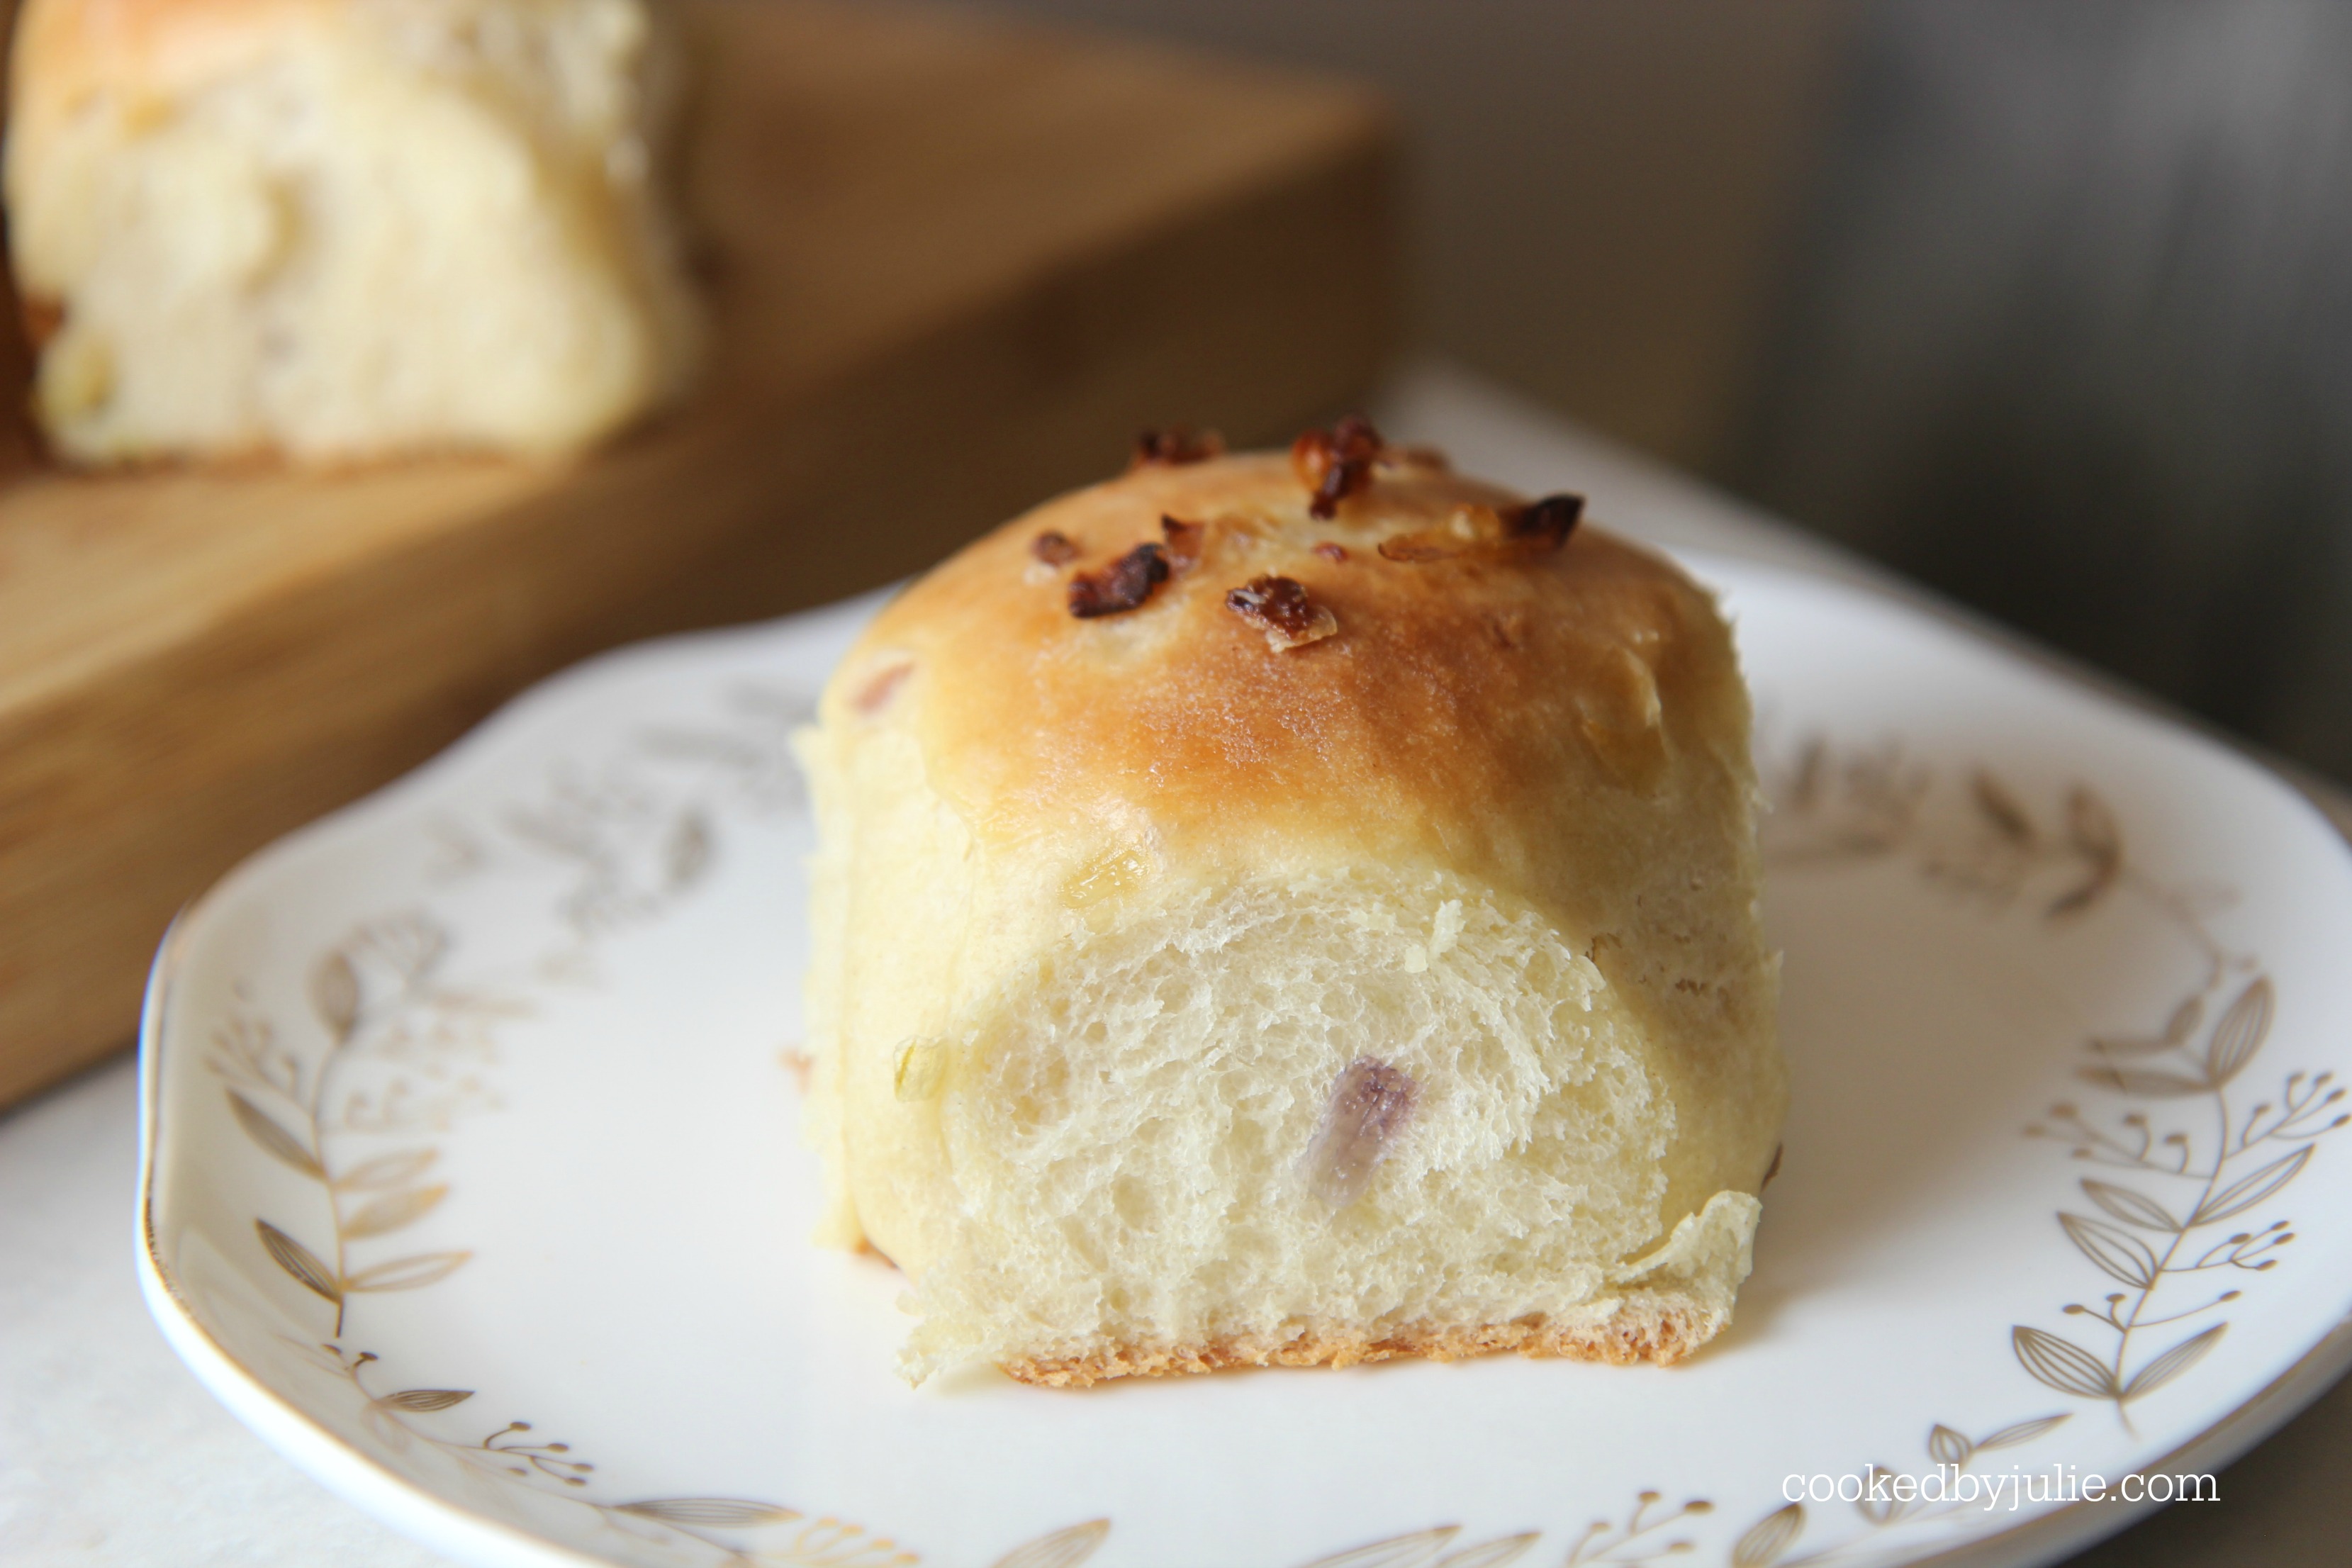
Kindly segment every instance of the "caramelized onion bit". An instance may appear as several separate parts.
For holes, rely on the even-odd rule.
[[[1312,552],[1318,556],[1335,563],[1343,563],[1349,559],[1349,552],[1345,547],[1334,542],[1323,541],[1312,546]]]
[[[1181,424],[1161,428],[1146,428],[1138,433],[1132,450],[1130,469],[1153,465],[1175,466],[1198,462],[1223,455],[1225,448],[1222,436],[1214,430],[1195,431],[1192,427]]]
[[[1384,559],[1407,563],[1419,563],[1451,559],[1467,552],[1472,546],[1465,542],[1449,540],[1440,531],[1425,531],[1420,532],[1393,536],[1380,542],[1378,552]]]
[[[1504,538],[1507,525],[1496,509],[1482,505],[1458,506],[1441,527],[1397,535],[1382,540],[1377,548],[1383,558],[1413,564],[1451,559],[1480,552],[1491,552]]]
[[[1181,572],[1195,564],[1201,558],[1205,542],[1206,524],[1195,521],[1187,521],[1163,515],[1161,523],[1171,572]]]
[[[1305,587],[1292,578],[1264,574],[1226,594],[1226,606],[1262,628],[1271,651],[1282,652],[1328,637],[1339,630],[1337,618],[1328,607],[1313,602]]]
[[[1035,536],[1031,544],[1030,552],[1038,561],[1051,566],[1060,566],[1076,558],[1080,552],[1079,547],[1059,531],[1046,530]]]
[[[1502,560],[1531,558],[1560,550],[1580,519],[1584,501],[1580,496],[1563,494],[1506,509],[1479,506],[1459,507],[1441,528],[1395,535],[1380,542],[1379,552],[1385,559],[1408,563],[1421,563],[1465,557]]]
[[[1406,1130],[1417,1100],[1420,1086],[1402,1069],[1370,1057],[1362,1057],[1344,1069],[1333,1085],[1320,1130],[1307,1155],[1309,1189],[1334,1210],[1345,1208],[1362,1194],[1380,1163]]]
[[[1124,612],[1144,604],[1155,587],[1171,574],[1167,552],[1162,544],[1149,542],[1139,545],[1097,572],[1076,575],[1069,584],[1068,605],[1073,616],[1089,618]]]
[[[1377,429],[1360,416],[1349,415],[1328,430],[1309,430],[1296,439],[1292,450],[1293,470],[1312,493],[1308,512],[1318,520],[1335,517],[1339,501],[1367,488],[1372,465],[1382,455],[1383,442]]]
[[[1507,537],[1546,552],[1560,549],[1580,520],[1586,499],[1580,495],[1564,493],[1549,496],[1501,514]]]
[[[887,707],[913,670],[913,663],[902,661],[890,664],[871,675],[852,698],[852,707],[859,715],[871,718]]]
[[[919,1103],[937,1097],[943,1085],[949,1063],[947,1047],[941,1040],[910,1039],[900,1047],[894,1068],[894,1096],[900,1102]]]

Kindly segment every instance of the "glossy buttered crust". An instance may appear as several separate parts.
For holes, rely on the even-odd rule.
[[[1663,1214],[1667,1227],[1721,1191],[1758,1192],[1778,1142],[1787,1090],[1772,1019],[1777,969],[1759,930],[1748,704],[1727,628],[1708,595],[1670,563],[1587,523],[1555,552],[1515,547],[1414,562],[1383,557],[1381,541],[1445,536],[1523,498],[1429,463],[1384,458],[1369,487],[1318,520],[1287,457],[1247,455],[1151,467],[1055,500],[976,542],[907,590],[870,626],[827,691],[826,731],[854,736],[876,709],[908,702],[926,779],[983,846],[1066,862],[1075,877],[1107,846],[1147,837],[1165,873],[1212,885],[1280,866],[1438,866],[1533,907],[1641,1008],[1676,1108]],[[1198,554],[1134,609],[1094,619],[1071,615],[1068,584],[1140,544],[1164,540],[1166,518],[1204,525]],[[1335,635],[1280,652],[1227,595],[1266,574],[1292,578],[1337,619]],[[1076,552],[1058,567],[1039,560],[1037,540],[1051,532]]]
[[[1502,552],[1415,563],[1382,558],[1381,539],[1443,530],[1458,509],[1514,506],[1517,495],[1430,467],[1392,466],[1328,521],[1307,514],[1308,494],[1284,457],[1248,456],[1139,471],[1050,503],[970,547],[903,594],[876,622],[863,647],[915,653],[925,673],[921,725],[932,784],[992,835],[1052,831],[1076,810],[1114,799],[1144,810],[1163,833],[1278,831],[1387,847],[1400,831],[1453,860],[1479,859],[1509,882],[1539,888],[1562,845],[1553,806],[1567,795],[1643,793],[1670,762],[1654,721],[1663,709],[1700,752],[1744,754],[1746,708],[1724,626],[1706,595],[1664,561],[1588,525],[1556,553]],[[1205,524],[1202,555],[1132,610],[1093,620],[1069,613],[1066,584],[1140,543],[1160,541],[1165,517]],[[1276,653],[1255,621],[1227,606],[1228,592],[1268,574],[1293,578],[1337,618],[1336,637]],[[1051,531],[1078,552],[1060,572],[1037,571],[1034,542]]]

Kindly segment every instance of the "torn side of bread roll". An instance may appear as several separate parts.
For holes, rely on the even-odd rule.
[[[1028,1382],[1507,1351],[1622,1362],[1677,1360],[1728,1322],[1780,1135],[1787,1088],[1774,1026],[1777,968],[1759,934],[1748,703],[1727,627],[1707,595],[1666,561],[1587,526],[1569,496],[1531,502],[1380,442],[1359,421],[1281,456],[1223,457],[1166,443],[1124,478],[1058,500],[962,551],[888,605],[837,671],[801,749],[817,804],[809,1129],[827,1168],[830,1243],[877,1247],[914,1281],[908,1376],[982,1358]]]
[[[25,0],[13,49],[5,179],[14,267],[41,344],[35,411],[59,453],[79,462],[271,455],[342,462],[446,448],[560,453],[604,437],[680,390],[697,356],[698,321],[656,178],[669,58],[648,0]]]

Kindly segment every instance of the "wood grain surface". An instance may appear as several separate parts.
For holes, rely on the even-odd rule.
[[[1356,89],[1223,62],[866,4],[698,0],[686,10],[701,68],[686,187],[718,324],[720,355],[689,405],[588,459],[562,467],[458,459],[327,475],[264,468],[75,475],[18,462],[0,488],[0,1104],[130,1041],[146,961],[174,910],[254,847],[422,762],[525,684],[604,646],[672,630],[781,613],[890,581],[1045,495],[1118,468],[1138,425],[1189,419],[1247,442],[1275,439],[1361,393],[1390,342],[1391,133],[1379,102]]]

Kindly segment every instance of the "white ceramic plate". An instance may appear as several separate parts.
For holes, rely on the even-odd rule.
[[[2217,747],[2116,705],[1934,619],[1845,586],[1704,559],[1738,619],[1771,791],[1769,921],[1787,954],[1784,1021],[1796,1105],[1736,1327],[1688,1364],[1666,1371],[1493,1359],[1033,1390],[978,1368],[912,1391],[892,1374],[898,1279],[884,1264],[809,1247],[817,1174],[793,1132],[806,815],[784,740],[870,605],[619,653],[549,682],[422,773],[256,857],[184,917],[158,956],[143,1032],[146,1140],[140,1262],[156,1318],[192,1368],[244,1419],[333,1488],[457,1557],[478,1563],[1121,1564],[1448,1568],[1693,1560],[1751,1568],[1961,1556],[2041,1562],[2128,1520],[2132,1506],[2018,1498],[2014,1480],[2214,1469],[2326,1385],[2352,1352],[2352,1149],[2331,1075],[2352,1077],[2352,869],[2342,840],[2289,788]],[[1964,1493],[1960,1500],[1844,1499],[1874,1468]]]

